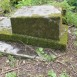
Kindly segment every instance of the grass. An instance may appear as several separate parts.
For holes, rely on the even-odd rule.
[[[48,73],[48,77],[57,77],[57,74],[53,71],[55,70],[49,70]],[[69,76],[66,72],[62,72],[59,77],[69,77]]]
[[[36,52],[41,59],[47,61],[54,61],[56,58],[56,56],[52,54],[50,55],[46,54],[43,49],[44,48],[38,48],[37,47]]]
[[[13,56],[9,55],[8,55],[7,59],[9,60],[9,64],[11,67],[15,67],[16,60]]]
[[[5,77],[17,77],[15,72],[8,72],[10,73],[6,73]]]

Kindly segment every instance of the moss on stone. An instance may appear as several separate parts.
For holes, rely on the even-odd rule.
[[[60,36],[59,27],[61,26],[60,22],[61,24],[60,19],[60,17],[55,17],[57,18],[52,17],[54,18],[14,18],[16,19],[12,18],[11,19],[13,33],[17,34],[28,35],[29,36],[43,38],[48,39],[59,40],[59,34]]]
[[[48,17],[56,18],[57,17],[61,17],[61,16],[60,12],[58,15],[58,13],[56,14],[49,14]]]
[[[68,37],[67,38],[68,34],[68,31],[67,33],[68,29],[68,26],[66,25],[64,25],[65,30],[66,29],[64,33],[60,38],[60,39],[59,43],[62,44],[67,45],[67,41]]]
[[[26,44],[36,46],[49,48],[56,49],[65,50],[66,49],[67,41],[67,30],[62,36],[60,39],[60,41],[53,40],[40,38],[28,36],[26,35],[20,35],[16,34],[10,35],[0,35],[0,40],[13,41],[20,42],[21,41]],[[66,27],[65,25],[66,29],[68,29],[67,25]]]
[[[4,29],[4,28],[0,30],[0,34],[3,34],[12,35],[12,33],[11,29]]]

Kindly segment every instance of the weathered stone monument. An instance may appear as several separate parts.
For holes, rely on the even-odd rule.
[[[61,27],[62,25],[62,21],[61,12],[61,8],[57,8],[53,6],[47,5],[49,6],[45,5],[41,5],[43,6],[36,6],[26,7],[22,7],[22,8],[17,10],[14,14],[11,19],[12,29],[13,33],[18,34],[27,35],[29,36],[42,38],[47,39],[59,40],[61,35],[61,31],[59,31],[63,28]]]
[[[66,49],[67,41],[67,29],[68,27],[62,24],[62,16],[61,12],[62,12],[61,8],[59,8],[49,5],[43,5],[39,6],[25,6],[19,9],[12,15],[10,19],[11,19],[11,24],[10,24],[12,28],[12,35],[6,35],[6,32],[5,35],[1,35],[4,34],[0,32],[1,33],[0,36],[0,40],[6,40],[19,41],[19,42],[21,41],[26,44],[30,45],[43,47],[57,49]],[[6,22],[5,20],[5,24],[6,26]]]

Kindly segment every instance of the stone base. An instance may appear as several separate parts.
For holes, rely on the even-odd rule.
[[[8,40],[13,41],[20,42],[21,41],[26,44],[36,46],[48,48],[56,49],[59,50],[57,49],[64,50],[65,50],[67,45],[67,31],[68,27],[66,26],[64,26],[66,29],[65,33],[60,37],[60,41],[52,40],[40,38],[28,36],[27,35],[23,36],[24,35],[17,35],[19,34],[15,35],[17,34],[9,35],[0,35],[0,40],[3,40],[10,41]]]

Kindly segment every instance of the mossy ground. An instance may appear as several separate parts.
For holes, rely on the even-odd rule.
[[[56,49],[60,49],[65,50],[66,49],[67,41],[67,37],[68,39],[67,34],[68,27],[65,25],[64,25],[67,30],[66,31],[60,38],[60,41],[53,40],[49,39],[45,39],[41,38],[33,37],[25,35],[11,34],[13,35],[7,35],[3,34],[5,35],[1,34],[0,36],[0,40],[12,41],[21,42],[21,41],[26,44],[36,46],[48,48]]]

